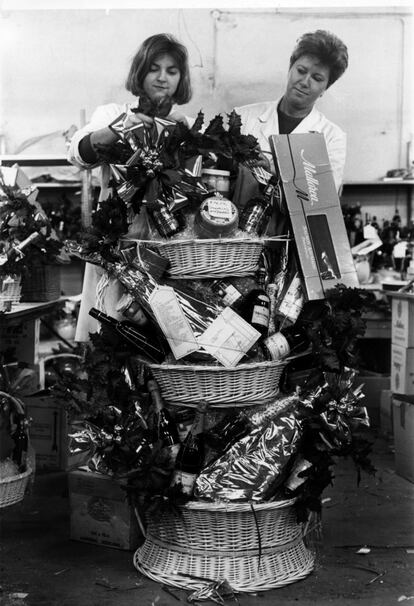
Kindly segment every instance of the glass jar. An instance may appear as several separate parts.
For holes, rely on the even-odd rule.
[[[213,169],[202,169],[202,181],[210,192],[217,192],[221,194],[225,197],[229,195],[230,189],[230,172],[228,171]]]

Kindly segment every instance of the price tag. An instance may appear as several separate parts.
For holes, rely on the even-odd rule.
[[[208,209],[209,215],[213,218],[231,220],[232,218],[232,208],[231,203],[229,200],[222,198],[209,198],[208,201]]]
[[[199,346],[189,323],[181,307],[173,288],[168,286],[157,286],[149,298],[149,303],[159,325],[168,341],[175,358],[179,359],[195,351],[199,350]]]

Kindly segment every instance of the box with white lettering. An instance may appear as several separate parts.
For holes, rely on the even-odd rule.
[[[340,283],[356,288],[359,284],[341,209],[327,152],[324,136],[319,133],[303,133],[305,134],[274,135],[269,138],[275,162],[280,176],[287,208],[290,218],[307,295],[310,300],[324,298],[326,291]]]
[[[402,298],[392,297],[392,314],[391,337],[392,343],[400,346],[409,348],[414,347],[414,296],[410,295],[406,295],[407,298]],[[410,296],[412,300],[409,299]]]
[[[410,395],[414,395],[414,348],[406,348],[392,343],[391,348],[391,389],[393,393]]]

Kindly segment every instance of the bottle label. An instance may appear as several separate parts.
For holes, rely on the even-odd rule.
[[[192,495],[194,486],[197,476],[194,474],[180,470],[175,470],[173,478],[171,485],[172,486],[179,484],[183,485],[182,486],[183,493],[188,495]]]
[[[254,305],[252,315],[251,323],[266,327],[268,326],[269,322],[269,307],[260,305]]]
[[[288,355],[290,351],[290,346],[286,338],[282,333],[279,332],[272,335],[266,339],[264,343],[268,350],[270,355],[273,360],[277,360],[282,358]]]
[[[224,295],[222,298],[223,302],[226,306],[230,306],[240,299],[242,295],[241,294],[232,284],[227,284],[229,285],[226,285],[223,291]]]
[[[301,281],[297,273],[292,280],[280,305],[278,311],[280,315],[287,317],[290,321],[295,322],[297,319],[303,307],[304,302]]]

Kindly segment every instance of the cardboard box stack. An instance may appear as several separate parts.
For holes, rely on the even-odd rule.
[[[395,458],[396,472],[403,477],[414,483],[414,295],[394,293],[392,303],[391,387],[393,394],[393,426],[395,446]]]

